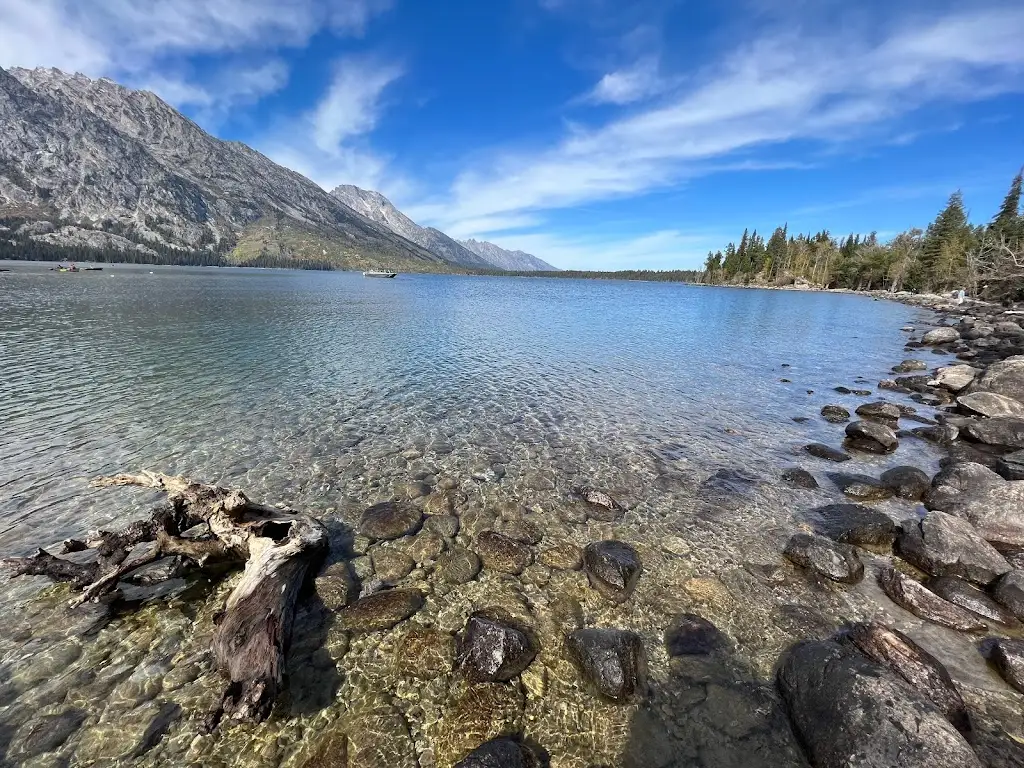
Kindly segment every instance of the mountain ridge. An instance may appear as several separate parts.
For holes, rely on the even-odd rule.
[[[559,271],[556,267],[531,254],[518,250],[510,251],[487,241],[479,241],[472,239],[459,241],[462,246],[486,259],[500,269],[507,271]]]

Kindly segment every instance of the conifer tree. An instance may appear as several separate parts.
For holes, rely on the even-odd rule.
[[[1014,178],[1001,206],[999,211],[988,228],[988,233],[997,238],[1017,239],[1024,237],[1024,216],[1021,211],[1022,185],[1024,181],[1024,170],[1021,170]]]

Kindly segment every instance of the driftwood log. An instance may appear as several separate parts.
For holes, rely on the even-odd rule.
[[[328,545],[327,529],[314,518],[251,502],[241,491],[193,482],[183,477],[144,472],[138,475],[124,474],[93,480],[94,487],[135,486],[165,491],[169,504],[156,511],[150,519],[137,521],[116,532],[96,531],[84,540],[65,540],[61,554],[95,550],[96,560],[83,565],[39,549],[32,557],[5,559],[15,575],[44,575],[82,590],[71,603],[76,606],[116,592],[120,581],[129,581],[138,569],[166,558],[172,567],[166,570],[168,576],[226,561],[244,562],[244,573],[215,619],[216,625],[212,645],[217,665],[229,681],[216,709],[207,718],[206,727],[213,730],[223,718],[260,722],[268,717],[282,682],[285,650],[290,636],[297,594],[311,568],[325,555]],[[145,553],[130,559],[133,550],[148,542]]]

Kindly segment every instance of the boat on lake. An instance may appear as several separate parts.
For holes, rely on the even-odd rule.
[[[364,277],[377,278],[395,278],[398,274],[393,271],[385,269],[379,269],[375,268],[362,273]]]

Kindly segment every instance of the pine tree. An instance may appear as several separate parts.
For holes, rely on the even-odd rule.
[[[1024,170],[1021,170],[1014,178],[1001,206],[999,211],[988,228],[988,233],[997,239],[1001,238],[1016,239],[1024,236],[1024,216],[1021,211],[1022,187],[1024,183]]]
[[[931,289],[940,288],[954,283],[965,261],[967,251],[971,247],[974,235],[964,207],[962,194],[959,190],[952,194],[946,206],[933,223],[927,229],[922,247],[921,260],[925,281]]]

